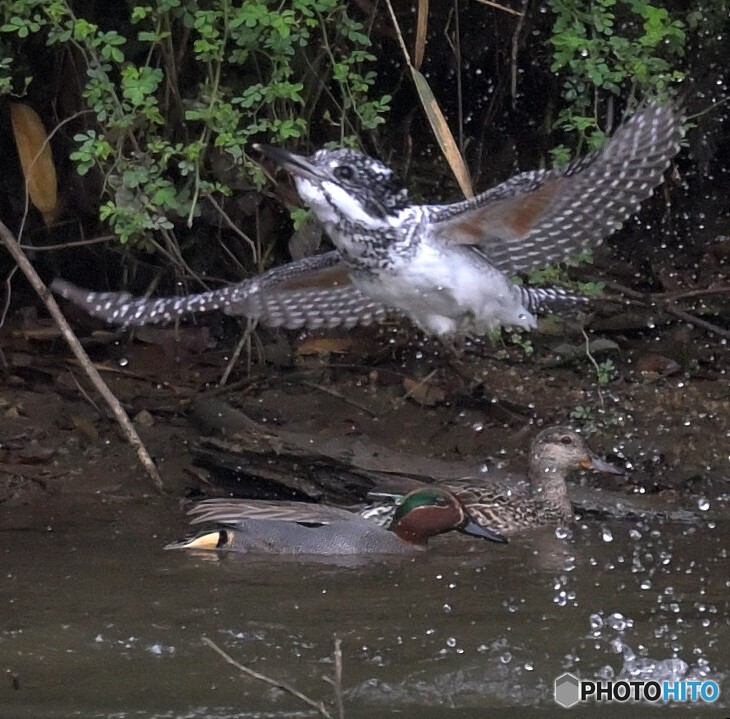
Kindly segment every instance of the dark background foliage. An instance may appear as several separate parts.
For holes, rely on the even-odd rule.
[[[522,16],[472,0],[438,4],[395,2],[396,27],[385,3],[297,0],[284,3],[175,0],[120,2],[20,0],[1,3],[0,63],[0,148],[3,165],[0,214],[14,232],[23,227],[22,240],[47,278],[60,274],[88,287],[142,291],[156,278],[160,292],[171,292],[181,280],[189,291],[233,280],[289,257],[290,218],[286,208],[297,207],[297,196],[283,184],[273,188],[249,153],[255,140],[284,144],[306,152],[323,145],[354,144],[396,166],[417,198],[452,201],[460,191],[432,133],[399,43],[401,33],[412,58],[417,55],[416,20],[420,12],[429,22],[421,69],[449,123],[478,191],[516,172],[565,160],[600,144],[604,134],[646,97],[679,95],[690,117],[687,145],[678,162],[681,180],[658,194],[642,210],[641,221],[621,232],[613,242],[626,257],[637,257],[649,285],[661,284],[656,255],[691,264],[726,223],[728,126],[724,101],[730,56],[727,2],[691,4],[675,1],[657,7],[642,0],[554,0],[511,4]],[[58,214],[48,227],[32,206],[24,222],[24,182],[16,156],[8,107],[19,100],[36,110],[50,133],[61,196]],[[112,235],[110,241],[44,253],[40,248]]]

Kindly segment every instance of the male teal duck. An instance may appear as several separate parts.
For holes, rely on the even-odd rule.
[[[508,536],[533,526],[573,522],[574,516],[565,479],[570,471],[582,468],[620,475],[621,470],[593,454],[583,437],[570,427],[552,426],[541,431],[532,442],[529,456],[527,479],[508,476],[500,480],[469,478],[442,481],[428,486],[437,486],[451,492],[465,509],[467,516],[476,523]],[[361,515],[380,524],[390,522],[394,509],[393,501],[400,501],[398,495],[374,493],[372,498],[387,497],[385,501],[377,500],[361,511]]]
[[[180,541],[167,545],[166,549],[208,549],[252,553],[331,555],[402,554],[425,549],[430,537],[453,530],[503,544],[506,540],[503,536],[471,518],[455,495],[443,487],[429,487],[417,489],[405,495],[394,510],[389,528],[384,528],[348,510],[320,504],[237,499],[208,499],[194,505],[188,514],[192,516],[191,524],[211,523],[212,528]]]

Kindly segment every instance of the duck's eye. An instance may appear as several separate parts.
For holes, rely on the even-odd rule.
[[[348,181],[352,180],[355,174],[353,168],[347,165],[343,165],[336,167],[333,171],[334,176],[338,179],[344,181]]]

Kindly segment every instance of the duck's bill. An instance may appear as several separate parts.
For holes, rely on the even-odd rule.
[[[585,469],[592,469],[595,471],[611,474],[621,475],[625,473],[624,470],[609,462],[598,457],[592,455],[583,462],[581,462],[581,466]]]
[[[490,529],[479,524],[471,519],[467,518],[466,522],[459,528],[459,531],[468,535],[481,538],[498,543],[508,543],[508,539],[503,535],[495,530]]]
[[[258,151],[284,169],[294,175],[312,180],[317,181],[322,179],[316,167],[305,157],[276,146],[258,143],[253,145],[254,149]]]

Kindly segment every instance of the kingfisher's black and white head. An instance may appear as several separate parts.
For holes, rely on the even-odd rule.
[[[379,161],[353,149],[319,150],[310,157],[305,157],[274,146],[258,144],[254,147],[293,175],[298,192],[303,201],[314,210],[321,222],[326,226],[337,226],[344,221],[364,229],[372,230],[391,226],[401,210],[407,206],[407,191],[396,178],[392,170]]]

